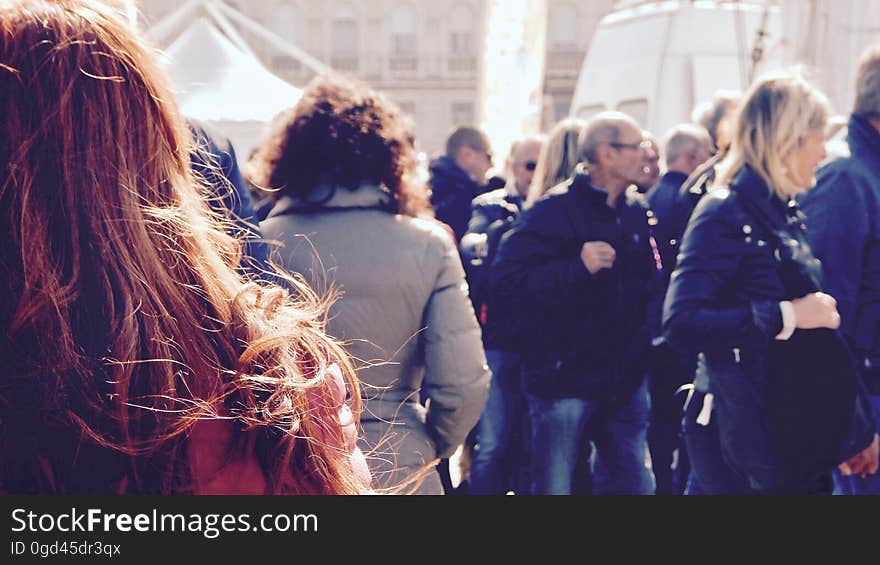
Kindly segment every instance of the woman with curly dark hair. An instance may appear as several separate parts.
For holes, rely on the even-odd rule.
[[[297,106],[277,120],[272,135],[251,160],[255,182],[277,192],[278,200],[261,227],[265,237],[282,242],[282,266],[303,274],[313,285],[338,289],[343,297],[331,307],[328,332],[347,343],[349,350],[362,364],[359,374],[364,396],[363,439],[376,487],[401,486],[410,477],[425,476],[416,492],[435,495],[443,492],[438,473],[430,469],[437,458],[449,456],[464,439],[479,417],[486,396],[489,379],[478,326],[468,298],[463,269],[454,242],[441,225],[431,218],[425,186],[418,184],[410,125],[392,104],[363,85],[341,77],[318,77],[307,88]]]
[[[0,172],[0,493],[356,494],[368,489],[369,474],[354,439],[360,397],[351,362],[338,344],[323,332],[326,307],[305,285],[291,281],[297,290],[294,298],[281,288],[246,280],[238,271],[242,245],[225,233],[222,217],[212,213],[189,164],[193,141],[149,52],[122,18],[102,3],[83,0],[0,0]],[[353,399],[345,406],[346,381]]]

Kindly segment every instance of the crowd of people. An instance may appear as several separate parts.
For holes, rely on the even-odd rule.
[[[794,70],[765,75],[742,93],[721,92],[658,139],[625,113],[611,112],[560,122],[547,133],[513,142],[501,167],[485,132],[471,126],[456,127],[422,183],[412,122],[391,101],[363,83],[336,74],[314,78],[297,103],[276,118],[267,137],[241,166],[224,137],[180,115],[153,54],[113,2],[81,0],[0,0],[0,113],[7,117],[0,135],[0,281],[5,299],[0,304],[0,493],[322,494],[879,494],[877,425],[880,403],[880,48],[867,50],[858,69],[856,102],[848,126],[848,154],[830,158],[825,150],[831,113],[825,96]],[[460,448],[467,463],[461,484],[453,485],[448,459]]]

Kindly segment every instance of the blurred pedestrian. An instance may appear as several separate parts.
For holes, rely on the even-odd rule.
[[[280,261],[287,269],[302,274],[312,285],[336,289],[342,296],[330,309],[328,331],[348,345],[349,350],[358,361],[364,401],[362,444],[378,488],[401,486],[428,466],[417,493],[443,494],[440,478],[434,467],[437,459],[450,456],[474,426],[485,403],[490,376],[457,248],[440,223],[430,217],[426,188],[417,182],[414,151],[408,122],[391,102],[361,83],[340,77],[320,76],[309,84],[285,124],[261,146],[254,160],[254,174],[259,185],[278,190],[279,200],[261,227],[266,237],[281,243]]]
[[[880,212],[880,47],[872,47],[863,54],[856,76],[856,99],[847,130],[849,156],[835,161],[820,169],[816,188],[803,194],[800,202],[807,216],[809,241],[814,253],[822,262],[827,291],[836,298],[841,318],[841,330],[854,349],[864,382],[869,392],[875,420],[880,422],[880,228],[876,225]],[[845,477],[839,470],[834,473],[835,492],[841,494],[880,494],[880,474],[866,475],[871,466],[854,464]]]

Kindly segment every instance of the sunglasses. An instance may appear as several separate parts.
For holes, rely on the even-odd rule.
[[[523,166],[526,170],[531,171],[535,171],[537,166],[537,165],[536,161],[532,160],[521,162],[516,163],[519,164]]]
[[[651,142],[644,140],[638,143],[634,143],[630,144],[617,142],[609,142],[608,145],[617,149],[626,148],[634,150],[644,149],[645,150],[651,149]]]

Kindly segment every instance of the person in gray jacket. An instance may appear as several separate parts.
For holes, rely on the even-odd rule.
[[[407,122],[396,107],[366,86],[343,77],[318,77],[307,87],[300,101],[257,153],[253,162],[257,182],[278,191],[278,200],[261,227],[266,238],[280,242],[281,266],[306,278],[319,292],[335,292],[342,297],[331,306],[328,332],[345,342],[350,353],[359,361],[363,401],[361,447],[367,455],[376,487],[423,494],[444,494],[435,465],[438,458],[450,456],[477,421],[487,396],[490,376],[456,245],[444,227],[431,217],[426,188],[416,182],[415,157]]]

